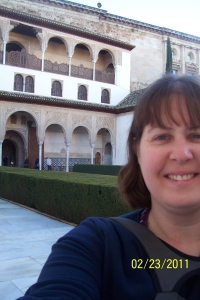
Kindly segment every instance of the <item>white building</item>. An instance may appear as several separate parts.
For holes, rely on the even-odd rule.
[[[166,40],[169,35],[172,42],[174,72],[181,74],[188,73],[199,75],[200,69],[200,38],[187,35],[140,22],[108,14],[106,11],[67,1],[55,0],[2,0],[0,6],[0,36],[1,40],[0,57],[0,166],[5,155],[9,155],[9,165],[12,160],[16,166],[23,167],[25,158],[29,158],[29,167],[34,168],[34,161],[39,157],[40,169],[46,168],[46,157],[52,158],[54,169],[67,171],[77,163],[116,164],[121,165],[126,162],[126,140],[133,114],[134,105],[143,88],[156,79],[164,74],[166,59]]]

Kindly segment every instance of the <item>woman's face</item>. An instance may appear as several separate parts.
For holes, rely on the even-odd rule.
[[[187,122],[186,126],[178,113],[176,101],[173,101],[172,108],[173,116],[177,123],[177,125],[170,120],[168,120],[164,112],[161,113],[162,120],[164,121],[165,127],[161,129],[157,124],[145,126],[137,152],[138,156],[138,159],[145,183],[150,192],[152,201],[152,207],[157,205],[166,209],[171,210],[195,209],[200,209],[200,124],[198,128],[191,128],[189,122],[189,118],[185,102],[183,101],[182,105],[184,117]]]

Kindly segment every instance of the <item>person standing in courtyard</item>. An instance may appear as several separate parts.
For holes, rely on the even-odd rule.
[[[39,158],[36,158],[35,163],[35,169],[38,169],[39,171]]]
[[[8,155],[7,155],[3,158],[3,162],[4,166],[8,166]]]
[[[29,166],[29,161],[27,157],[24,162],[24,168],[28,168]]]
[[[51,170],[51,165],[52,163],[51,158],[47,157],[47,164],[48,170]]]
[[[161,260],[162,252],[154,248],[154,259],[147,255],[146,248],[142,246],[138,238],[118,222],[111,218],[91,217],[82,222],[74,229],[64,236],[52,247],[52,251],[43,268],[36,284],[29,288],[22,300],[34,300],[43,299],[54,300],[58,299],[81,300],[142,300],[175,299],[200,300],[200,80],[191,76],[181,76],[170,75],[161,78],[147,88],[140,98],[135,111],[128,138],[128,162],[121,170],[118,177],[118,183],[119,189],[125,200],[134,211],[118,218],[127,221],[131,221],[132,226],[142,228],[171,253]],[[155,272],[152,268],[160,268],[160,275],[166,274],[166,285],[171,279],[170,274],[175,274],[184,267],[187,274],[173,286],[172,294],[165,290],[165,294],[161,293],[161,286],[154,284]],[[165,265],[165,261],[174,261],[177,256],[181,258],[175,262],[180,264],[173,267],[171,273],[169,264]],[[194,267],[192,271],[190,264]]]

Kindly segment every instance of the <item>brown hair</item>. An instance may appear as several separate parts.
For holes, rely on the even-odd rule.
[[[121,170],[118,177],[118,187],[125,201],[133,208],[151,207],[151,195],[145,184],[140,168],[137,157],[136,148],[139,145],[142,135],[145,126],[149,124],[157,124],[162,127],[164,126],[163,121],[161,118],[161,109],[163,109],[168,119],[176,123],[176,121],[173,117],[171,106],[172,101],[176,101],[177,105],[178,111],[184,123],[187,124],[183,113],[182,106],[183,101],[185,101],[190,120],[190,125],[195,127],[200,125],[200,80],[192,76],[187,76],[187,75],[180,77],[173,75],[167,75],[158,80],[147,88],[142,95],[137,105],[132,123],[131,125],[127,143],[128,145],[128,162]],[[170,97],[174,93],[176,97]]]

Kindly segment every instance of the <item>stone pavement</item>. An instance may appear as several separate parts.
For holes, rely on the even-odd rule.
[[[51,246],[62,236],[71,230],[73,226],[53,219],[7,201],[0,199],[0,300],[13,300],[23,295],[30,285],[32,285],[36,281],[41,270],[51,251]]]

